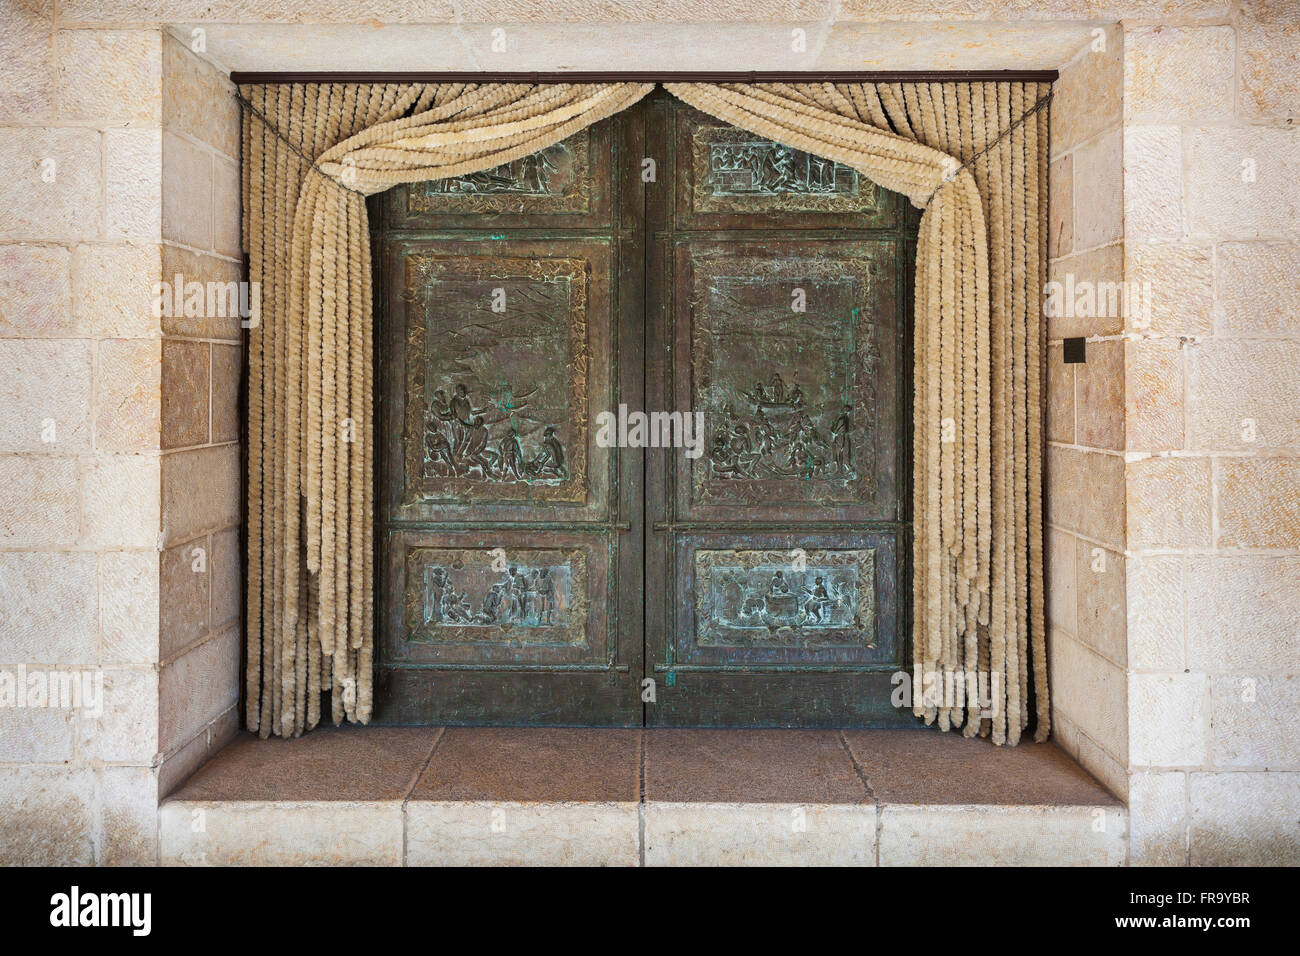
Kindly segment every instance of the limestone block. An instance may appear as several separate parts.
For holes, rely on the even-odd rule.
[[[1118,242],[1107,246],[1069,256],[1049,264],[1049,281],[1059,283],[1064,307],[1056,314],[1046,316],[1049,340],[1070,337],[1118,334],[1124,330],[1122,310],[1109,308],[1110,290],[1119,295],[1124,277],[1123,245]],[[1101,291],[1106,293],[1107,307],[1099,309],[1097,303]],[[1045,308],[1049,296],[1045,290],[1044,297]]]
[[[239,263],[207,255],[200,255],[173,245],[166,244],[161,247],[163,280],[172,294],[179,281],[182,291],[182,308],[163,315],[161,321],[163,331],[167,334],[191,337],[215,338],[238,341],[241,337],[238,307],[227,306],[223,311],[214,300],[213,309],[208,309],[206,293],[211,283],[239,282],[242,278]],[[185,288],[195,282],[202,284],[204,291],[204,305],[197,315],[185,314],[187,308]]]
[[[1047,351],[1047,412],[1045,428],[1048,440],[1073,444],[1075,437],[1075,366],[1064,364],[1062,346],[1050,344]]]
[[[1195,128],[1187,130],[1186,161],[1187,222],[1192,234],[1227,239],[1239,239],[1295,237],[1300,219],[1300,130],[1249,126]]]
[[[1218,493],[1219,532],[1216,544],[1221,548],[1278,548],[1293,549],[1300,546],[1300,460],[1283,458],[1228,458],[1219,464]]]
[[[1125,281],[1137,284],[1135,292],[1149,296],[1149,317],[1144,313],[1130,316],[1127,324],[1128,330],[1161,335],[1207,335],[1212,331],[1215,299],[1214,282],[1214,248],[1209,242],[1125,242]]]
[[[1129,677],[1128,699],[1129,751],[1131,767],[1200,767],[1206,763],[1209,693],[1208,679],[1204,674],[1188,673],[1166,675],[1160,674],[1132,673]]]
[[[209,559],[212,594],[211,599],[211,626],[215,629],[239,619],[244,583],[242,553],[240,546],[238,528],[212,535],[212,548]]]
[[[99,557],[102,660],[107,665],[156,663],[159,658],[159,553],[154,550],[133,552],[106,552]]]
[[[1130,865],[1183,866],[1187,864],[1188,836],[1187,778],[1184,773],[1141,772],[1132,775],[1129,782]]]
[[[100,143],[101,135],[97,130],[78,128],[2,128],[0,132],[0,204],[5,210],[5,216],[0,218],[0,238],[52,241],[102,237],[104,225],[102,210],[103,181]]]
[[[66,335],[72,331],[71,282],[71,255],[67,249],[54,246],[9,245],[0,247],[0,336],[28,338],[50,335]]]
[[[215,443],[220,442],[237,441],[240,435],[239,405],[243,356],[241,347],[212,344],[212,381],[211,440]]]
[[[143,126],[157,126],[161,119],[161,33],[156,30],[58,30],[55,35],[55,48],[58,65],[58,98],[60,119]]]
[[[1210,540],[1210,463],[1205,459],[1174,457],[1154,457],[1128,462],[1127,467],[1127,508],[1128,546],[1132,549],[1161,549],[1185,547],[1208,547]]]
[[[94,808],[94,772],[87,768],[19,766],[7,768],[0,776],[0,865],[88,865],[93,862]]]
[[[95,431],[97,448],[110,451],[130,451],[157,450],[160,440],[161,376],[160,363],[161,343],[156,339],[105,340],[99,343],[96,376],[96,414]]]
[[[1188,562],[1188,664],[1195,668],[1265,673],[1300,659],[1300,581],[1300,557],[1253,555],[1231,556],[1192,556]]]
[[[84,758],[149,766],[158,752],[159,700],[159,677],[154,669],[121,668],[103,670],[102,713],[95,715],[83,707],[79,714],[79,755]]]
[[[199,538],[161,552],[160,562],[160,589],[159,612],[160,657],[165,660],[178,654],[208,631],[209,598],[213,559],[208,538]]]
[[[211,249],[213,244],[213,155],[205,149],[166,130],[163,136],[163,171],[162,234],[165,239],[203,250]]]
[[[495,865],[541,866],[637,866],[639,855],[638,804],[630,802],[587,803],[453,802],[412,800],[406,804],[406,864],[413,866],[472,866]]]
[[[0,423],[0,452],[23,452],[63,456],[89,451],[91,439],[90,417],[92,380],[90,347],[86,342],[73,340],[30,340],[0,339]]]
[[[1245,16],[1238,28],[1238,54],[1241,67],[1238,92],[1238,108],[1242,116],[1251,119],[1282,119],[1296,116],[1300,108],[1300,18],[1295,17],[1293,5],[1289,22],[1278,20],[1265,24]]]
[[[1300,312],[1290,295],[1279,295],[1278,290],[1286,287],[1300,276],[1300,242],[1223,242],[1217,248],[1219,303],[1216,318],[1216,332],[1221,335],[1282,335],[1297,336],[1300,332]]]
[[[219,254],[237,258],[242,256],[241,223],[242,211],[240,193],[241,187],[239,166],[234,162],[216,157],[214,161],[214,200],[213,247]]]
[[[240,514],[240,459],[238,445],[228,445],[170,453],[162,457],[162,505],[165,545],[187,540],[205,532],[226,528],[238,523]]]
[[[84,334],[104,338],[145,338],[157,335],[161,323],[154,313],[154,291],[159,279],[161,255],[157,243],[125,243],[77,246],[73,258],[73,308],[77,329]]]
[[[111,239],[130,239],[156,242],[161,236],[163,195],[162,168],[162,132],[157,129],[111,129],[104,132],[104,145],[106,180],[106,234]]]
[[[1122,98],[1124,79],[1123,48],[1123,33],[1118,26],[1103,27],[1104,49],[1096,49],[1096,38],[1091,38],[1082,55],[1060,70],[1060,77],[1055,85],[1051,113],[1051,141],[1053,150],[1063,150],[1072,148],[1119,122],[1122,116]]]
[[[1182,555],[1131,555],[1125,560],[1127,605],[1128,655],[1129,666],[1135,669],[1172,671],[1184,668],[1184,602],[1187,558]]]
[[[103,456],[83,462],[81,497],[81,540],[85,545],[104,549],[155,547],[160,526],[159,461],[156,457],[123,454]]]
[[[743,865],[790,866],[870,866],[875,864],[876,809],[873,804],[841,805],[664,803],[652,801],[645,806],[645,857],[647,866],[730,866]]]
[[[11,547],[37,547],[52,548],[72,545],[77,539],[79,527],[79,498],[80,488],[77,462],[72,459],[51,459],[0,457],[0,545]]]
[[[1049,527],[1046,532],[1046,571],[1049,584],[1046,597],[1048,619],[1053,626],[1062,629],[1072,635],[1076,633],[1076,538],[1058,529]]]
[[[1191,835],[1190,840],[1190,863],[1195,866],[1238,865],[1300,865],[1300,824],[1295,811],[1300,802],[1300,774],[1276,772],[1203,772],[1190,774]]]
[[[1213,678],[1211,687],[1213,707],[1212,751],[1213,765],[1220,768],[1241,767],[1300,770],[1300,742],[1292,726],[1294,716],[1300,712],[1300,677],[1264,673],[1256,676],[1222,675]],[[1296,670],[1295,657],[1278,660],[1272,669]]]
[[[1050,631],[1049,676],[1053,693],[1053,703],[1085,733],[1115,759],[1126,762],[1128,753],[1128,709],[1126,697],[1126,676],[1124,670],[1062,632]]]
[[[119,866],[143,866],[156,864],[157,858],[158,834],[158,771],[149,767],[105,766],[99,772],[100,797],[102,804],[104,842],[99,861],[100,865]]]
[[[1189,396],[1187,420],[1189,448],[1201,449],[1254,451],[1300,444],[1300,378],[1295,374],[1300,361],[1300,343],[1265,341],[1205,341],[1189,347]]]
[[[1181,131],[1178,126],[1158,125],[1126,125],[1124,129],[1123,162],[1124,229],[1126,242],[1134,241],[1182,239],[1184,234]]]
[[[1076,366],[1076,443],[1084,446],[1112,450],[1123,450],[1125,431],[1125,347],[1121,340],[1109,340],[1087,344],[1087,362]]]
[[[21,663],[73,666],[92,666],[97,662],[99,622],[95,555],[86,553],[0,552],[0,660],[6,665]]]
[[[172,750],[189,741],[204,727],[238,701],[240,673],[240,636],[237,630],[232,629],[203,642],[164,667],[159,674],[159,749],[165,752]]]
[[[162,448],[175,448],[206,444],[209,440],[210,347],[207,343],[169,340],[162,344],[162,393],[161,402]]]
[[[76,712],[69,708],[0,706],[0,761],[8,763],[69,763],[74,757],[75,728]],[[10,665],[0,669],[8,672],[16,677],[16,673]]]
[[[1070,254],[1074,248],[1073,187],[1073,156],[1068,154],[1050,163],[1049,171],[1049,221],[1048,254],[1052,259]]]
[[[1235,66],[1234,30],[1228,26],[1173,27],[1172,26],[1128,27],[1124,35],[1124,109],[1127,121],[1164,122],[1231,119],[1233,112],[1233,85]]]
[[[4,96],[0,98],[0,121],[52,119],[55,108],[55,59],[53,53],[52,12],[44,10],[11,9],[7,11],[5,28],[0,34],[0,61],[5,64],[6,71]]]
[[[1075,633],[1079,640],[1115,664],[1125,667],[1127,659],[1126,598],[1125,585],[1125,559],[1122,554],[1100,548],[1090,542],[1077,540],[1075,544],[1077,576],[1077,629]]]
[[[1121,128],[1116,127],[1079,147],[1074,154],[1074,249],[1084,250],[1107,244],[1124,236],[1124,140]]]
[[[159,809],[160,862],[164,865],[215,866],[401,865],[403,856],[403,822],[401,801],[304,803],[241,802],[237,803],[166,801]]]
[[[881,808],[880,866],[978,866],[1001,865],[1028,866],[1120,866],[1126,861],[1126,812],[1116,807],[905,806],[886,805]]]
[[[163,38],[162,124],[165,128],[183,132],[205,143],[228,157],[238,158],[240,145],[240,115],[233,85],[209,63],[201,59],[170,33]]]
[[[1086,536],[1116,550],[1123,548],[1125,525],[1124,459],[1119,455],[1085,451],[1081,456],[1081,499],[1079,503],[1078,529]]]
[[[1155,451],[1177,450],[1184,447],[1184,369],[1183,350],[1179,342],[1174,340],[1144,339],[1123,343],[1125,366],[1124,378],[1125,428],[1125,443],[1128,450]]]

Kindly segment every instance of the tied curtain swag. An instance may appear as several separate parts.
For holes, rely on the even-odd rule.
[[[928,723],[1014,745],[1034,712],[1039,741],[1049,734],[1042,564],[1043,326],[1036,300],[1046,266],[1047,83],[952,83],[666,84],[668,91],[694,107],[748,131],[847,165],[924,209],[918,239],[915,286],[913,618],[914,712]],[[309,84],[244,86],[244,224],[251,279],[264,289],[260,325],[250,332],[247,723],[262,735],[297,735],[319,723],[322,691],[330,691],[331,720],[369,721],[372,705],[373,605],[372,288],[365,196],[401,183],[464,175],[529,155],[635,103],[654,88],[648,84],[456,84]],[[950,693],[932,699],[924,694],[932,678],[941,691],[947,674]]]

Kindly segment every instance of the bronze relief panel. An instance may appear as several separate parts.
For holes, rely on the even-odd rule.
[[[394,519],[409,520],[448,515],[447,508],[498,519],[510,516],[512,508],[525,518],[538,506],[564,507],[597,517],[608,507],[610,450],[592,446],[588,425],[596,407],[606,407],[611,384],[609,316],[609,244],[600,240],[568,240],[551,243],[502,240],[477,242],[397,242],[389,258],[398,271],[389,297],[405,320],[387,333],[397,352],[385,374],[401,388],[386,414],[401,438],[388,473],[400,483],[389,498]]]
[[[883,190],[849,166],[742,130],[695,110],[677,110],[677,147],[683,188],[679,191],[677,213],[680,228],[743,228],[756,225],[777,225],[793,229],[841,226],[859,229],[889,225],[898,215],[897,197]]]
[[[406,505],[419,502],[537,500],[581,501],[585,496],[587,410],[587,293],[584,263],[576,259],[533,259],[428,255],[408,257],[407,285],[420,305],[425,320],[407,327]]]
[[[405,611],[409,642],[433,644],[584,645],[588,588],[586,559],[583,551],[532,548],[507,556],[505,549],[459,550],[440,548],[413,548],[407,556],[408,580]]]
[[[673,552],[677,575],[671,598],[672,642],[666,650],[671,670],[703,667],[734,672],[767,667],[855,667],[876,665],[894,660],[899,653],[898,606],[898,547],[895,533],[883,530],[862,532],[752,531],[739,536],[735,532],[701,531],[679,535]]]
[[[542,668],[588,662],[607,662],[617,646],[610,595],[615,575],[614,539],[599,533],[555,532],[540,536],[535,532],[503,528],[479,532],[394,531],[390,536],[387,550],[389,598],[385,599],[385,658],[394,663],[437,664],[473,663],[486,668],[524,664]]]
[[[688,507],[692,513],[720,516],[726,509],[779,507],[814,512],[848,508],[864,516],[892,518],[896,491],[895,418],[895,283],[885,244],[810,248],[782,242],[778,253],[733,245],[727,248],[691,243],[678,247],[682,292],[679,322],[689,327],[690,374],[677,382],[679,396],[704,415],[705,453],[698,461],[678,463],[690,471]]]
[[[544,225],[583,228],[606,226],[610,221],[610,131],[608,122],[575,133],[566,140],[494,168],[449,178],[401,185],[391,190],[387,209],[392,225],[399,228],[503,227]]]
[[[791,647],[872,646],[875,636],[874,549],[801,551],[791,552],[748,549],[718,550],[701,548],[694,553],[696,617],[696,643],[702,647],[748,647],[769,645]]]

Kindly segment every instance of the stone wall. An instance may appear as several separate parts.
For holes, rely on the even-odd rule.
[[[1300,158],[1300,31],[1295,4],[1247,3],[1223,25],[1129,28],[1125,34],[1123,109],[1125,278],[1151,284],[1151,322],[1125,326],[1125,474],[1128,532],[1128,761],[1133,863],[1274,863],[1300,860],[1300,749],[1293,725],[1300,709],[1300,446]]]
[[[237,118],[226,79],[158,29],[66,30],[55,27],[48,4],[13,11],[0,34],[0,57],[7,70],[0,112],[0,393],[0,671],[37,673],[102,672],[103,708],[7,708],[0,716],[0,833],[6,861],[151,862],[156,858],[157,798],[236,730],[239,611],[238,325],[155,315],[155,284],[179,271],[196,278],[236,272],[238,259]]]
[[[1115,288],[1123,281],[1122,100],[1125,36],[1114,26],[1094,38],[1060,72],[1052,107],[1049,240],[1049,282],[1060,283],[1062,302],[1047,319],[1047,366],[1046,569],[1048,585],[1049,657],[1055,739],[1116,794],[1125,797],[1129,746],[1125,640],[1124,403],[1123,399],[1125,342],[1119,303],[1096,303],[1096,291]],[[1086,338],[1084,363],[1064,364],[1063,339]]]

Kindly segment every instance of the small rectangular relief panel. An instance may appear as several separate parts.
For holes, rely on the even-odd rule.
[[[687,667],[700,666],[719,671],[761,671],[764,666],[862,668],[889,666],[900,658],[902,623],[898,576],[898,539],[892,531],[809,532],[791,531],[704,531],[680,534],[672,547],[670,572],[676,580],[667,599],[673,663]]]
[[[696,644],[701,647],[734,647],[767,646],[794,648],[827,647],[872,647],[875,634],[875,551],[871,549],[839,551],[817,550],[802,553],[794,563],[787,551],[701,549],[695,552]]]
[[[395,186],[389,199],[388,214],[392,227],[404,229],[547,227],[597,228],[610,225],[611,195],[611,118],[539,151],[490,169],[442,179]]]
[[[788,242],[761,256],[739,247],[692,246],[679,262],[693,313],[677,317],[692,330],[688,350],[678,327],[679,355],[690,354],[690,376],[678,376],[679,398],[704,416],[704,456],[681,466],[691,469],[689,508],[722,515],[720,509],[744,507],[751,518],[774,507],[810,511],[855,508],[854,517],[894,520],[896,513],[898,361],[896,355],[895,246],[884,242],[815,247]],[[680,391],[689,382],[689,396]]]
[[[679,191],[677,215],[682,228],[726,228],[767,225],[790,229],[841,226],[858,229],[880,228],[894,224],[898,212],[896,199],[848,166],[734,127],[692,109],[678,109],[678,162],[685,179],[685,189]]]
[[[400,532],[393,535],[387,550],[386,581],[395,600],[385,608],[386,661],[482,664],[486,666],[525,663],[537,666],[607,661],[611,584],[610,542],[600,535],[559,532],[502,531],[493,533]]]

